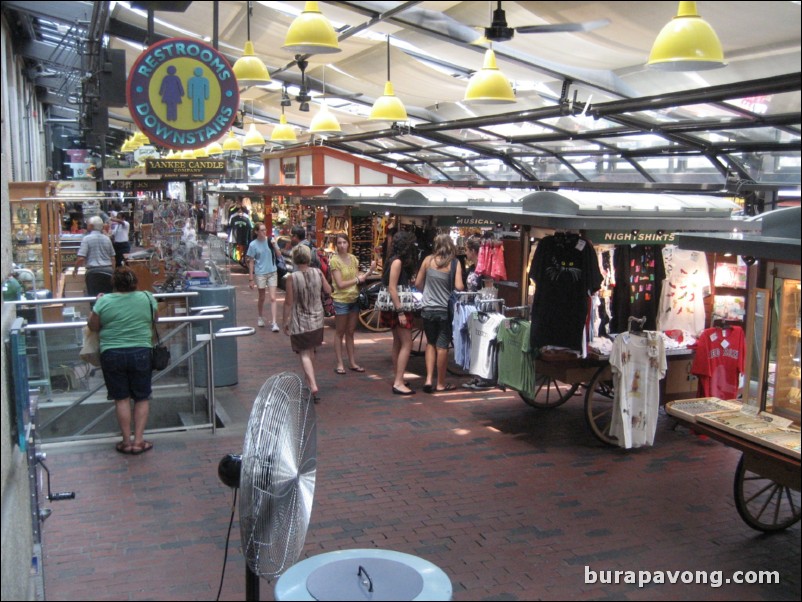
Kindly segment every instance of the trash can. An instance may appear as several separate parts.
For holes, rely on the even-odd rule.
[[[194,315],[190,308],[203,306],[218,305],[229,307],[228,311],[223,313],[223,319],[213,321],[212,326],[215,333],[224,328],[237,326],[236,311],[236,290],[234,286],[222,285],[199,285],[190,287],[187,291],[198,292],[197,296],[189,298],[190,315]],[[214,371],[215,387],[235,385],[238,381],[238,370],[236,337],[227,337],[214,340]],[[194,384],[198,386],[205,387],[207,383],[206,358],[205,352],[193,354]],[[193,345],[195,340],[195,334],[208,334],[208,322],[198,322],[193,325]]]

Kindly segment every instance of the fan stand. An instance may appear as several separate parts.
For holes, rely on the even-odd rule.
[[[245,594],[246,600],[250,602],[253,601],[258,602],[260,599],[260,577],[252,571],[247,562],[246,563],[246,571]]]

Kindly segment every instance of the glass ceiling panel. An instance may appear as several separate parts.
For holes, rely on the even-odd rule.
[[[736,119],[741,116],[739,112],[729,110],[721,106],[709,104],[697,104],[680,107],[662,109],[657,111],[643,111],[626,113],[624,114],[649,122],[653,122],[661,124],[666,123],[673,123],[690,120],[727,119]]]
[[[700,132],[694,133],[695,136],[710,142],[719,142],[742,141],[746,140],[758,142],[784,142],[791,143],[800,141],[800,135],[783,130],[771,127],[757,127],[745,129],[727,130],[726,129],[708,132]]]
[[[556,154],[567,152],[575,152],[593,150],[600,150],[601,147],[597,144],[591,141],[581,140],[559,140],[557,141],[532,143],[533,146],[543,149]]]
[[[544,119],[541,123],[554,126],[556,128],[568,132],[583,132],[601,130],[611,128],[620,127],[620,125],[604,118],[594,119],[594,117],[577,115],[572,117],[569,116]],[[553,129],[549,128],[544,131],[550,133],[554,133]]]
[[[636,150],[667,146],[666,138],[652,134],[645,134],[643,135],[637,135],[603,138],[596,139],[599,143],[623,150]]]
[[[798,152],[790,154],[779,155],[775,153],[734,153],[730,155],[740,165],[746,170],[752,180],[765,183],[785,183],[796,185],[800,183],[802,153]]]
[[[802,101],[802,93],[798,91],[777,94],[756,96],[725,101],[725,103],[761,115],[772,115],[797,112]]]

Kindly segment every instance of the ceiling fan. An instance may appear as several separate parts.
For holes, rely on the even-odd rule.
[[[484,28],[484,37],[488,40],[496,42],[511,40],[516,33],[524,34],[533,33],[581,32],[587,32],[607,25],[611,22],[607,19],[584,22],[549,24],[522,26],[513,28],[508,26],[505,12],[502,8],[502,2],[498,0],[497,7],[493,12],[491,25]]]

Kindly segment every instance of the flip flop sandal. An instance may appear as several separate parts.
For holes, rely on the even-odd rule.
[[[352,371],[360,373],[364,373],[365,371],[365,369],[364,368],[360,366],[355,366],[357,367],[350,367],[349,369]]]
[[[346,370],[343,368],[336,368],[335,367],[334,372],[339,375],[344,375],[346,374]]]
[[[433,385],[429,384],[424,384],[422,388],[422,390],[426,393],[431,394],[434,390],[434,389]]]
[[[440,389],[435,389],[435,392],[441,392],[452,391],[456,389],[455,385],[451,383],[444,385],[444,388]]]
[[[127,443],[121,441],[116,444],[115,448],[117,452],[123,454],[128,455],[132,455],[132,446],[128,443]]]
[[[133,455],[139,455],[144,453],[153,449],[153,443],[149,441],[144,441],[141,446],[132,445],[130,453]]]

